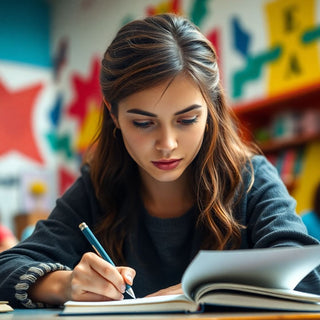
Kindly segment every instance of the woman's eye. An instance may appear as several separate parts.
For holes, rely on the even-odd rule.
[[[183,125],[187,125],[192,124],[196,122],[197,122],[198,118],[197,116],[193,116],[195,117],[187,118],[183,118],[178,120],[178,124],[179,123]]]
[[[153,123],[152,121],[133,121],[134,126],[138,127],[139,128],[146,128],[150,127]]]

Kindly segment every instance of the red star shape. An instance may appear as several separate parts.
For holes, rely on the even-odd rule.
[[[62,167],[60,167],[58,171],[59,180],[59,195],[61,195],[73,184],[77,177],[66,169]]]
[[[221,81],[223,82],[223,76],[222,63],[221,46],[221,30],[217,29],[213,29],[206,35],[209,40],[210,40],[214,47],[216,54],[218,58],[218,63]]]
[[[34,129],[32,126],[32,108],[33,110],[35,100],[42,87],[42,84],[38,84],[31,87],[25,88],[15,91],[8,90],[0,80],[0,155],[12,151],[17,151],[41,163],[43,162],[42,156],[40,154],[34,136]]]
[[[82,126],[84,120],[91,102],[95,100],[99,106],[101,102],[102,96],[100,90],[99,78],[100,68],[100,63],[98,59],[94,59],[92,65],[91,73],[88,79],[86,79],[77,74],[74,74],[72,80],[75,93],[75,98],[73,102],[69,105],[68,109],[68,113],[73,116],[79,119],[80,126]]]

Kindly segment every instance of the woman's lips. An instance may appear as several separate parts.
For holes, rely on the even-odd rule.
[[[158,169],[163,170],[170,170],[174,169],[178,166],[181,161],[181,159],[169,159],[171,160],[167,160],[153,161],[152,162]]]

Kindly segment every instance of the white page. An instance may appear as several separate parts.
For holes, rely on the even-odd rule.
[[[196,286],[202,283],[213,281],[214,282],[233,282],[266,287],[284,289],[292,289],[310,272],[320,264],[320,245],[312,245],[301,247],[286,247],[257,249],[235,250],[222,251],[206,250],[200,251],[184,273],[182,280],[182,287],[186,295],[190,297],[191,290]]]
[[[82,301],[69,301],[65,303],[65,307],[70,305],[75,306],[79,306],[83,307],[88,306],[94,306],[98,307],[112,305],[112,306],[133,305],[139,305],[150,304],[168,302],[174,301],[178,299],[183,300],[187,300],[187,299],[184,295],[175,295],[157,296],[151,297],[147,297],[132,299],[117,300],[109,301],[100,301],[96,302]]]

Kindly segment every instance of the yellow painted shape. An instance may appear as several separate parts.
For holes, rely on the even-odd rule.
[[[302,37],[305,32],[316,27],[315,15],[316,5],[315,0],[276,0],[268,3],[265,7],[265,12],[267,17],[269,37],[269,47],[281,46],[281,53],[278,59],[269,64],[268,90],[270,95],[274,95],[286,91],[291,91],[296,88],[309,85],[320,80],[320,62],[318,41],[314,41],[306,44],[302,42]]]
[[[320,181],[320,141],[319,141],[308,144],[306,147],[301,175],[299,181],[298,186],[293,190],[292,195],[297,201],[297,212],[300,213],[305,210],[311,209],[313,205],[313,197],[314,191],[316,187]]]
[[[87,114],[84,120],[82,128],[80,130],[76,146],[78,151],[83,152],[85,151],[92,141],[92,140],[98,129],[99,124],[100,120],[100,115],[101,111],[99,106],[97,105],[95,101],[91,102],[90,102]]]

